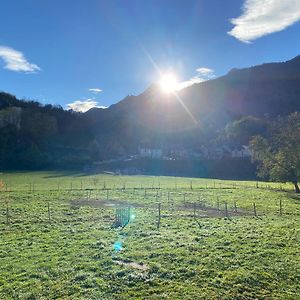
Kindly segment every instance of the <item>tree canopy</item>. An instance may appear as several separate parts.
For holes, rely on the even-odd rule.
[[[274,181],[287,182],[291,182],[294,184],[296,193],[300,193],[300,190],[298,185],[300,172],[300,112],[296,112],[286,117],[280,117],[270,123],[267,137],[256,136],[251,140],[250,145],[252,152],[252,156],[254,161],[258,162],[258,175],[261,177],[267,177]]]

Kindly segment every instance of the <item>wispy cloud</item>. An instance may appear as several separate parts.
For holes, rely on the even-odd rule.
[[[201,67],[196,69],[197,74],[189,79],[189,80],[181,82],[178,85],[177,90],[180,90],[187,87],[192,85],[198,83],[212,79],[215,77],[214,72],[212,69],[204,67]]]
[[[0,57],[4,62],[4,68],[13,71],[18,72],[33,73],[37,71],[41,70],[40,67],[35,64],[29,63],[22,52],[16,50],[12,48],[4,46],[0,46]]]
[[[94,93],[94,94],[98,94],[98,93],[102,92],[102,89],[96,88],[92,88],[88,89],[88,91]]]
[[[239,40],[245,42],[249,42],[266,35],[283,30],[289,26],[300,20],[300,0],[246,0],[242,8],[243,12],[242,15],[237,18],[232,19],[231,22],[235,27],[227,33],[233,36]]]
[[[84,100],[79,100],[75,101],[72,103],[67,104],[68,109],[70,109],[77,112],[85,112],[91,109],[92,108],[96,107],[97,108],[103,108],[103,109],[107,108],[106,106],[102,106],[98,105],[98,102],[93,99],[86,99]]]

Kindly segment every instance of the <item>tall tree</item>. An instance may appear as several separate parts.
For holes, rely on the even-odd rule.
[[[228,143],[229,145],[234,146],[244,145],[248,145],[252,137],[256,135],[265,135],[267,128],[268,123],[266,119],[259,118],[252,116],[245,116],[228,124],[227,124],[223,131],[222,130],[219,136],[219,141]]]
[[[258,162],[258,175],[261,177],[269,177],[271,180],[283,182],[292,182],[294,185],[296,193],[300,193],[300,190],[298,185],[300,174],[300,113],[296,112],[284,118],[279,118],[270,125],[268,137],[255,136],[250,142],[250,146],[252,150],[252,157],[254,161]]]

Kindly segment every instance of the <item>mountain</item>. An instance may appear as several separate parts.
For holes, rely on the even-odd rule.
[[[129,96],[105,110],[93,111],[93,121],[96,135],[103,140],[111,136],[118,137],[119,144],[131,151],[141,143],[153,144],[172,143],[191,144],[191,136],[197,139],[201,143],[207,140],[228,123],[248,115],[260,117],[266,116],[271,117],[279,115],[286,115],[300,109],[300,55],[293,59],[285,62],[264,64],[244,69],[233,69],[226,75],[215,79],[195,84],[180,91],[175,95],[162,93],[160,88],[156,85],[151,86],[141,94],[137,96]],[[104,128],[105,133],[97,133],[98,128]]]
[[[209,124],[217,128],[224,126],[227,122],[245,115],[262,116],[266,114],[273,116],[289,113],[300,109],[300,55],[289,61],[280,63],[270,63],[243,69],[234,69],[224,76],[211,80],[192,85],[178,92],[178,97],[162,93],[158,87],[154,85],[138,96],[129,96],[105,111],[112,118],[120,118],[138,126],[165,131],[175,131]],[[197,122],[194,123],[191,113]]]
[[[286,62],[274,63],[269,63],[242,69],[233,69],[227,74],[218,78],[196,84],[181,90],[175,95],[162,93],[160,87],[154,84],[137,96],[131,95],[106,109],[94,108],[85,113],[77,113],[50,105],[42,105],[35,101],[24,101],[6,93],[0,93],[0,167],[40,168],[49,166],[60,167],[76,167],[97,160],[105,159],[136,152],[139,145],[162,146],[192,148],[196,148],[204,144],[209,144],[227,124],[248,115],[254,116],[259,118],[267,116],[271,118],[279,115],[286,115],[295,111],[300,111],[300,55]]]

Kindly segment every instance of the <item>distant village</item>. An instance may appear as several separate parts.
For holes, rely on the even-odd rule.
[[[221,146],[209,147],[203,146],[196,150],[189,150],[177,147],[171,148],[165,148],[139,147],[139,157],[142,158],[158,159],[173,160],[190,160],[213,159],[224,159],[228,158],[239,159],[246,159],[252,156],[249,147],[245,145],[241,145],[240,147],[236,147],[232,148],[226,145]]]
[[[178,174],[183,174],[190,171],[190,162],[194,161],[193,165],[197,166],[201,169],[203,166],[202,162],[214,165],[217,165],[222,168],[223,163],[231,159],[234,166],[239,165],[244,163],[248,164],[251,156],[251,152],[248,146],[244,145],[237,147],[231,147],[227,145],[208,147],[203,146],[198,149],[185,149],[178,146],[159,147],[143,146],[138,146],[138,152],[132,155],[122,155],[117,158],[99,161],[94,161],[93,166],[89,166],[88,170],[92,170],[103,171],[110,174],[119,175],[153,174],[153,166],[157,166],[157,164],[163,163],[166,169],[175,174],[178,170]]]

